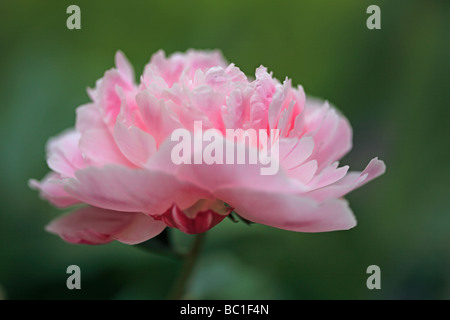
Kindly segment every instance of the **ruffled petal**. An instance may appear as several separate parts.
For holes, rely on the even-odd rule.
[[[324,187],[310,191],[307,195],[310,197],[319,201],[325,201],[329,199],[341,197],[353,190],[363,185],[381,175],[386,171],[386,167],[383,161],[373,158],[369,163],[363,172],[349,172],[346,176],[334,183]]]

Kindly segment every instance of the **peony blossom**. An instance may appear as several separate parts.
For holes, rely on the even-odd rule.
[[[333,107],[326,102],[306,98],[302,86],[293,87],[289,78],[280,83],[262,66],[256,69],[255,77],[247,77],[235,64],[228,64],[219,51],[200,51],[190,50],[185,53],[176,53],[168,57],[161,51],[154,54],[136,84],[133,69],[123,54],[118,52],[115,58],[116,67],[106,72],[93,89],[88,90],[91,102],[76,108],[76,126],[47,141],[47,162],[51,171],[42,181],[30,180],[30,186],[39,190],[42,197],[60,208],[80,204],[84,206],[51,222],[46,229],[71,243],[101,244],[116,240],[129,244],[139,243],[156,236],[167,227],[176,228],[188,234],[202,233],[215,226],[233,211],[249,221],[287,230],[302,232],[320,232],[350,229],[357,223],[344,195],[385,172],[385,163],[374,157],[362,172],[349,172],[349,166],[339,166],[338,161],[352,148],[352,131],[348,120]],[[261,175],[262,163],[174,163],[170,157],[177,142],[171,139],[171,133],[181,128],[193,131],[195,121],[201,121],[204,130],[215,129],[224,144],[236,149],[260,148],[259,144],[251,145],[244,140],[230,140],[225,137],[226,129],[245,130],[264,130],[279,147],[276,159],[279,170],[273,175]],[[195,157],[198,149],[184,156]],[[279,133],[275,138],[272,133],[274,129]]]

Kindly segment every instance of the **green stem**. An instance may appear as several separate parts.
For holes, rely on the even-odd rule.
[[[185,259],[182,268],[181,272],[178,278],[174,284],[168,297],[168,299],[173,300],[178,300],[182,299],[185,293],[187,284],[189,280],[202,247],[206,233],[206,232],[196,235],[193,245],[189,253],[185,255]]]

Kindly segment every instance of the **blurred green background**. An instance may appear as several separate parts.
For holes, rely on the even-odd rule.
[[[117,243],[100,246],[70,245],[44,231],[45,224],[62,212],[41,199],[26,185],[29,178],[42,178],[47,172],[44,147],[47,139],[75,123],[75,107],[88,101],[85,89],[112,67],[116,50],[123,50],[139,74],[154,52],[163,48],[168,54],[190,48],[222,50],[225,57],[251,76],[261,63],[279,78],[290,77],[295,85],[302,84],[308,94],[329,99],[348,117],[354,129],[354,148],[340,163],[350,165],[353,170],[361,170],[375,155],[387,162],[386,174],[347,196],[359,225],[350,231],[312,234],[290,232],[257,225],[232,224],[228,219],[207,233],[207,242],[193,278],[188,297],[204,299],[450,299],[449,105],[450,93],[450,1],[309,0],[287,1],[236,0],[218,1],[7,1],[0,3],[0,206],[0,297],[8,299],[157,299],[165,297],[180,268],[179,261],[147,253],[140,249]],[[81,267],[83,289],[70,291],[66,287],[66,267],[73,263]],[[381,30],[366,29],[367,7],[375,3],[381,7]],[[66,9],[72,3],[81,7],[81,30],[68,30]],[[368,290],[366,268],[373,264],[381,267],[381,290]],[[188,247],[192,237],[174,231],[178,245]]]

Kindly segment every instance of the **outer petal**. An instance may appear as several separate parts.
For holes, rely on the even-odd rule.
[[[47,162],[49,167],[56,172],[66,177],[73,177],[75,170],[83,168],[85,165],[84,160],[78,146],[80,138],[80,134],[72,129],[70,129],[65,131],[56,137],[50,139],[47,144],[47,155],[48,157]]]
[[[235,208],[236,212],[243,217],[254,222],[292,231],[307,232],[321,232],[350,229],[356,225],[356,221],[346,201],[342,199],[336,199],[323,203],[319,203],[309,198],[293,194],[278,193],[242,188],[226,188],[215,191],[215,195]]]
[[[58,235],[66,241],[73,243],[84,244],[103,244],[116,240],[128,244],[136,244],[147,240],[154,237],[164,230],[165,224],[141,213],[127,213],[108,210],[92,207],[87,207],[75,211],[69,214],[63,216],[51,222],[46,228],[47,231]]]
[[[162,214],[175,204],[184,209],[192,205],[199,199],[208,198],[209,194],[205,191],[189,183],[180,181],[177,178],[170,174],[155,170],[133,169],[116,165],[109,165],[101,168],[91,167],[76,171],[76,179],[70,178],[67,183],[65,188],[67,192],[81,201],[97,207],[118,211],[131,212],[141,212],[151,215],[158,215]]]
[[[353,190],[365,184],[375,178],[379,176],[385,172],[386,167],[383,161],[373,158],[369,163],[363,172],[352,172],[348,173],[345,177],[332,184],[325,187],[314,190],[308,193],[307,195],[319,201],[325,201],[332,198],[338,198],[343,196]]]
[[[64,189],[64,184],[62,179],[61,181],[61,177],[58,173],[51,172],[43,178],[41,182],[34,179],[29,180],[29,186],[33,189],[39,190],[41,197],[48,200],[54,205],[58,207],[66,207],[74,204],[79,203],[79,200],[67,193]]]

